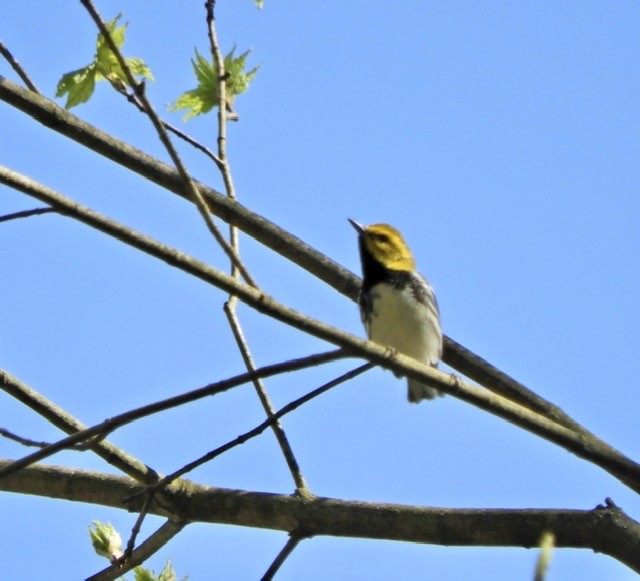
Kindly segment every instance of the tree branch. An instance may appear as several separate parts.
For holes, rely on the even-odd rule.
[[[336,378],[289,403],[268,418],[257,426],[209,452],[184,466],[178,470],[164,477],[155,484],[151,485],[148,489],[155,490],[160,490],[189,472],[234,448],[245,443],[261,434],[268,428],[273,425],[282,417],[293,411],[309,401],[323,394],[338,385],[350,380],[372,368],[373,364],[367,363]],[[306,487],[301,492],[300,496],[307,497],[312,496]],[[145,490],[137,494],[144,494]]]
[[[7,61],[29,89],[31,91],[37,94],[40,94],[40,92],[34,82],[33,82],[19,62],[2,42],[0,42],[0,53]]]
[[[279,420],[275,420],[270,424],[293,479],[298,493],[304,495],[311,494],[289,441]],[[228,319],[235,339],[248,372],[256,372],[256,366],[241,328],[235,306],[227,302],[224,309]],[[273,406],[262,380],[256,377],[253,382],[254,387],[263,408],[268,418],[272,419],[275,413]]]
[[[290,532],[300,530],[309,536],[322,535],[403,541],[451,546],[537,547],[543,531],[553,531],[558,548],[584,548],[608,554],[640,574],[640,525],[610,501],[591,510],[537,509],[464,509],[428,508],[394,504],[359,502],[318,497],[307,499],[294,496],[207,487],[186,481],[177,481],[163,495],[162,504],[167,503],[185,521],[229,524]],[[31,467],[0,481],[0,490],[38,495],[45,497],[93,503],[128,510],[122,501],[136,492],[138,484],[131,479],[83,470],[40,465]],[[149,513],[163,515],[167,512],[160,505],[152,504]],[[9,463],[0,460],[0,468]]]
[[[0,223],[17,219],[27,218],[32,216],[45,214],[48,213],[57,213],[58,210],[51,208],[36,208],[34,209],[21,211],[13,213],[0,216]]]
[[[86,426],[80,422],[74,417],[35,390],[28,386],[6,371],[0,369],[0,388],[39,414],[67,434],[73,434],[85,430]],[[154,470],[114,445],[106,441],[102,440],[91,444],[90,449],[110,464],[142,483],[151,484],[157,481],[159,477]]]
[[[291,554],[305,536],[302,536],[294,532],[295,533],[291,533],[285,545],[276,557],[261,579],[261,581],[271,581],[274,577],[285,561]]]
[[[41,97],[0,76],[0,99],[31,116],[37,121],[166,189],[187,199],[180,176],[174,168],[87,123],[46,98]],[[357,299],[360,283],[358,277],[282,228],[204,184],[197,183],[197,187],[204,197],[211,212],[225,221],[239,228],[266,246],[309,272],[353,300]],[[561,410],[450,338],[446,337],[443,361],[459,372],[491,390],[541,413],[577,431],[578,425]]]
[[[43,448],[49,445],[49,442],[39,441],[24,437],[18,435],[5,428],[0,427],[0,436],[18,443],[26,447],[32,447]]]
[[[350,355],[361,357],[403,375],[437,386],[442,391],[501,417],[527,430],[559,445],[579,456],[596,464],[615,476],[632,489],[640,493],[640,464],[636,463],[581,427],[573,429],[507,399],[461,381],[458,377],[444,373],[404,355],[390,353],[388,348],[359,338],[303,314],[280,303],[257,289],[250,287],[202,262],[108,218],[57,193],[26,177],[0,166],[0,182],[56,207],[63,209],[64,213],[198,278],[235,296],[256,310],[293,327],[341,347]],[[44,450],[32,455],[43,454]]]
[[[218,107],[218,135],[217,139],[218,149],[218,158],[220,161],[220,168],[227,195],[232,199],[236,199],[236,195],[230,167],[227,155],[227,107],[228,105],[226,95],[227,91],[224,59],[220,50],[215,25],[215,17],[214,12],[215,4],[215,0],[207,0],[205,4],[207,28],[213,62],[215,63],[218,74],[218,93],[220,101]]]
[[[192,391],[136,408],[120,414],[91,427],[74,432],[69,436],[31,454],[13,462],[10,467],[0,468],[0,479],[23,468],[50,456],[62,450],[71,448],[77,444],[103,438],[116,429],[138,419],[176,407],[209,396],[221,393],[230,389],[248,382],[257,377],[268,377],[282,373],[295,371],[337,359],[342,356],[341,351],[330,351],[260,368],[254,372],[244,373],[203,387]]]

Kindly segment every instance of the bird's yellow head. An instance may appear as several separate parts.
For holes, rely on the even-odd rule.
[[[353,220],[349,220],[354,227],[359,232],[362,251],[367,253],[376,261],[384,267],[388,269],[402,271],[411,271],[415,270],[415,262],[412,254],[399,231],[395,228],[386,224],[376,224],[367,226],[363,226]]]

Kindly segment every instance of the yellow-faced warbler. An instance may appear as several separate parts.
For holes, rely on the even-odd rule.
[[[441,359],[443,339],[440,323],[439,310],[434,291],[424,276],[417,272],[413,256],[399,231],[386,223],[363,226],[357,222],[349,220],[358,233],[358,237],[363,279],[359,300],[360,313],[369,340],[389,347],[403,354],[435,367]],[[438,389],[408,378],[408,398],[410,402],[418,402],[423,399],[432,399],[439,394]]]

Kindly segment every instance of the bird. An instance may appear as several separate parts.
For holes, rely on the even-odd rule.
[[[442,356],[443,342],[439,308],[434,291],[425,277],[416,270],[415,260],[402,235],[396,228],[387,224],[376,224],[365,226],[349,218],[349,221],[358,233],[358,242],[363,278],[358,303],[362,320],[368,339],[436,368]],[[436,388],[408,377],[408,400],[413,403],[433,399],[442,393]]]

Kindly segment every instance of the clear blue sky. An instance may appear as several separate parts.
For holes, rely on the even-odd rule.
[[[236,101],[241,121],[229,128],[229,152],[240,200],[354,271],[359,271],[355,235],[345,218],[393,224],[402,230],[438,294],[445,333],[554,402],[616,448],[640,459],[638,328],[640,185],[640,6],[635,2],[277,2],[269,0],[260,12],[250,0],[220,1],[218,24],[223,50],[253,48],[249,63],[262,65],[251,90]],[[90,425],[129,408],[195,388],[243,369],[221,310],[224,294],[77,223],[52,215],[0,226],[0,365]],[[333,391],[283,422],[312,491],[321,496],[446,507],[591,508],[609,496],[637,520],[640,516],[639,499],[611,476],[560,449],[451,397],[413,407],[406,402],[404,382],[378,369]],[[37,124],[4,104],[0,104],[0,161],[104,213],[224,269],[228,268],[193,207]],[[531,579],[536,552],[519,549],[467,549],[319,537],[302,544],[284,565],[278,579]],[[92,519],[110,521],[126,536],[135,517],[104,507],[1,494],[0,544],[5,579],[80,579],[107,564],[92,553],[85,529]],[[165,474],[260,422],[263,416],[249,387],[141,421],[114,434],[111,440]],[[97,6],[109,19],[121,11],[130,23],[126,54],[144,58],[156,77],[147,94],[165,117],[181,125],[180,115],[166,113],[165,105],[195,84],[189,61],[195,47],[208,51],[202,2],[102,2]],[[96,32],[79,2],[6,2],[0,9],[0,37],[50,97],[60,76],[91,61]],[[170,556],[178,573],[193,579],[258,579],[286,541],[285,534],[224,526],[192,525],[148,563],[158,571]],[[258,282],[275,297],[304,312],[362,335],[355,304],[245,237],[241,251]],[[288,493],[294,486],[269,432],[190,476],[208,485]],[[166,160],[149,123],[104,85],[76,115]],[[241,308],[241,314],[257,363],[264,364],[325,349],[326,345]],[[610,558],[585,551],[556,551],[548,581],[630,579],[635,575]],[[0,425],[27,437],[55,440],[61,433],[0,394]],[[278,406],[354,364],[350,363],[267,382]],[[182,147],[185,161],[195,176],[220,189],[218,173],[204,158]],[[0,189],[0,214],[35,207],[32,200],[7,188]],[[64,453],[49,461],[112,472],[111,468],[90,455]],[[186,130],[214,148],[215,117],[190,121]],[[19,457],[25,450],[2,440],[0,457]],[[161,521],[150,518],[143,533],[149,534]],[[0,74],[16,79],[3,60]]]

